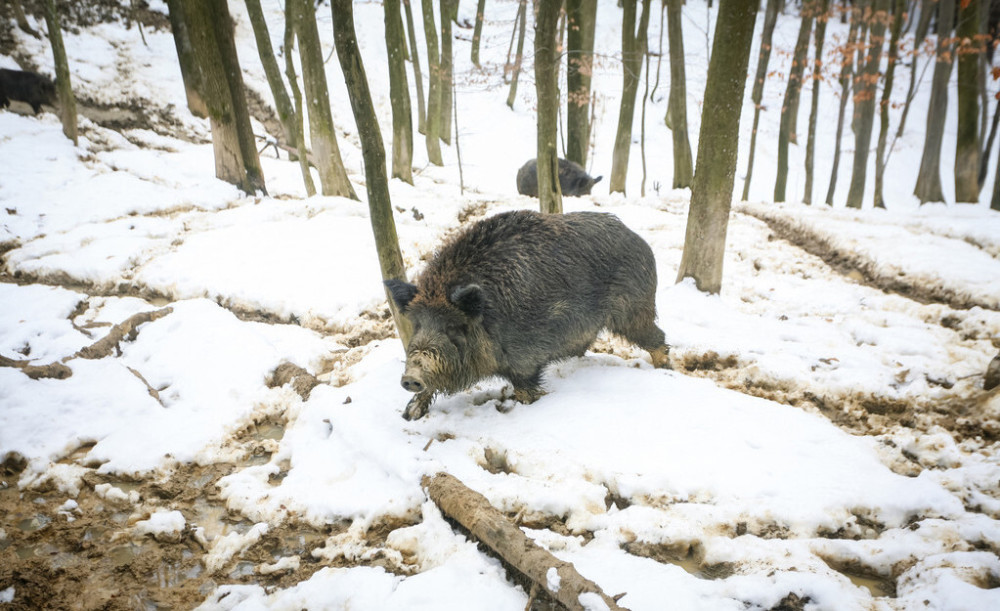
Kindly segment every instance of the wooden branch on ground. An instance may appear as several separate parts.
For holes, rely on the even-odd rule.
[[[65,363],[73,358],[97,359],[106,357],[119,350],[119,343],[125,339],[134,340],[138,332],[138,327],[142,324],[156,320],[173,312],[172,308],[168,307],[157,310],[137,313],[124,321],[113,326],[110,331],[105,337],[90,345],[81,349],[72,355],[47,365],[34,365],[28,360],[15,360],[0,355],[0,367],[9,367],[18,368],[31,379],[49,378],[62,379],[69,378],[73,372]]]
[[[605,608],[611,611],[623,611],[616,601],[604,593],[598,585],[580,575],[571,563],[560,560],[527,537],[517,526],[506,519],[500,511],[494,508],[484,496],[466,486],[456,478],[446,473],[439,473],[432,477],[424,476],[422,483],[429,496],[447,516],[453,519],[494,552],[571,611]]]
[[[113,326],[108,335],[87,347],[83,348],[73,355],[62,360],[64,362],[73,358],[96,359],[103,358],[111,355],[113,351],[117,351],[119,343],[125,339],[134,340],[138,332],[137,328],[142,324],[156,320],[173,312],[172,308],[166,307],[158,310],[142,312],[135,314],[124,321]]]

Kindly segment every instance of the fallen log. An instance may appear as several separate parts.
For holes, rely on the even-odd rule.
[[[560,560],[526,536],[522,530],[508,520],[479,493],[466,487],[461,481],[447,473],[438,473],[432,477],[426,476],[421,480],[429,496],[445,515],[455,520],[473,536],[493,551],[570,611],[627,611],[602,591],[598,585],[579,574],[572,563]]]

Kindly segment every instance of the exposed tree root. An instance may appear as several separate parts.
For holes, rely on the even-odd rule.
[[[157,310],[137,313],[124,321],[113,326],[106,336],[94,343],[59,361],[44,365],[35,365],[27,360],[16,360],[0,356],[0,366],[18,368],[31,379],[49,378],[64,379],[71,377],[73,372],[65,363],[75,358],[92,359],[100,359],[120,352],[119,343],[126,339],[130,341],[134,340],[138,332],[138,327],[142,324],[156,320],[173,312],[172,308],[168,307]],[[150,394],[155,398],[159,399],[154,389],[150,388]]]
[[[480,494],[464,485],[456,478],[446,473],[439,473],[432,477],[425,477],[422,483],[431,498],[446,515],[455,520],[481,542],[569,610],[580,611],[593,607],[589,604],[588,597],[598,604],[598,598],[611,611],[624,609],[612,598],[605,594],[598,585],[580,575],[571,563],[560,560],[527,537],[517,526],[509,521]]]

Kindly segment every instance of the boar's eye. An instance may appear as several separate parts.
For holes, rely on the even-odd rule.
[[[464,324],[458,325],[449,326],[446,331],[450,341],[457,346],[461,347],[465,345],[468,331],[467,325]]]

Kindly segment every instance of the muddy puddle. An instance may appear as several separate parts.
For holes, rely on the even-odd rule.
[[[3,606],[5,611],[48,609],[188,609],[197,606],[221,583],[248,583],[283,587],[305,579],[324,565],[312,556],[312,551],[323,546],[333,529],[318,529],[306,524],[278,525],[232,556],[208,562],[214,540],[234,533],[245,536],[255,525],[230,511],[217,495],[216,483],[238,465],[183,466],[162,480],[124,481],[90,472],[84,478],[84,488],[73,498],[55,489],[20,490],[18,486],[24,463],[10,458],[0,468],[0,592],[13,588],[13,601]],[[185,519],[185,528],[178,533],[137,534],[135,525],[157,511],[179,511]],[[282,423],[266,422],[252,428],[248,436],[250,444],[280,439],[285,432]],[[270,455],[264,452],[248,455],[246,465],[266,460]],[[73,454],[81,459],[86,451],[79,450]]]

